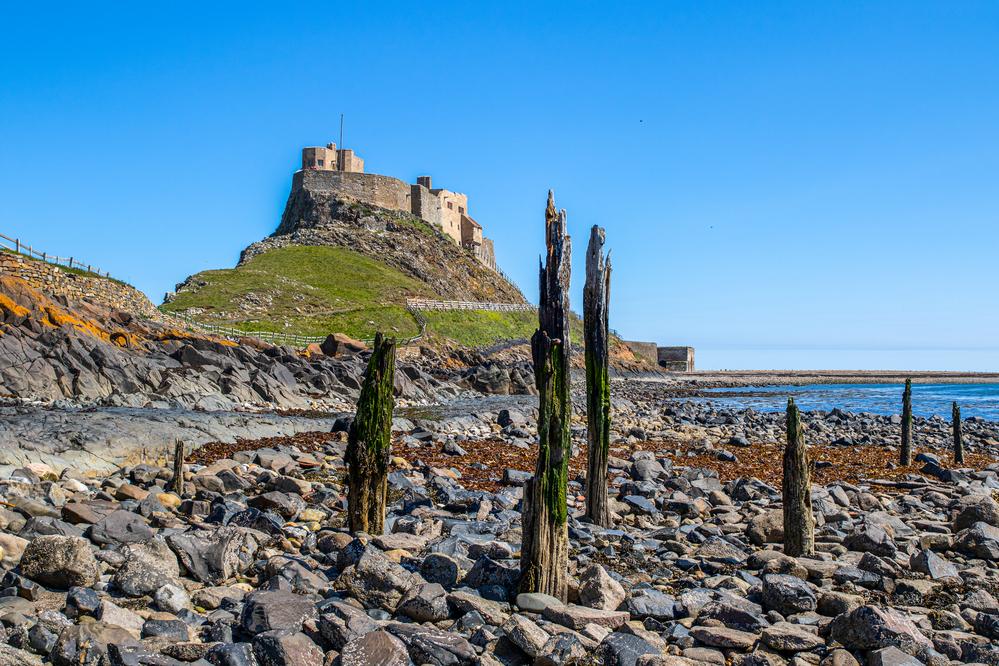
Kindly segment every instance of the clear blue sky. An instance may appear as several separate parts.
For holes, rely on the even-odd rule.
[[[368,170],[407,179],[429,172],[438,185],[470,194],[470,210],[495,240],[499,263],[535,299],[545,193],[553,187],[574,236],[574,307],[580,307],[584,248],[590,224],[604,225],[614,257],[612,325],[629,338],[696,346],[703,367],[946,367],[999,370],[996,260],[999,240],[999,4],[993,2],[749,3],[519,3],[150,3],[7,5],[0,30],[0,233],[21,236],[53,252],[85,257],[143,289],[155,301],[190,273],[233,265],[241,248],[275,229],[301,148],[337,138],[339,113],[346,113],[346,143],[365,158]]]

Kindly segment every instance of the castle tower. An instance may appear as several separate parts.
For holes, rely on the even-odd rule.
[[[334,171],[338,170],[338,152],[335,143],[330,142],[326,147],[304,147],[302,150],[302,170],[306,169],[326,171]]]

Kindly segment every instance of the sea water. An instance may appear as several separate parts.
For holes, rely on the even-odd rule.
[[[866,412],[885,415],[901,413],[903,384],[830,384],[822,385],[788,386],[782,385],[758,387],[716,389],[704,390],[704,399],[719,407],[734,408],[752,408],[758,411],[781,411],[785,409],[788,397],[793,397],[799,408],[805,411],[841,409],[850,412]],[[917,416],[930,417],[935,415],[950,420],[952,411],[952,403],[956,401],[961,406],[963,418],[980,417],[993,421],[999,421],[999,384],[913,384],[913,413]]]

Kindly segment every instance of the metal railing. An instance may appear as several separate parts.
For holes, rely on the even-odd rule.
[[[534,312],[537,308],[530,304],[497,303],[466,301],[440,301],[425,299],[407,299],[407,308],[411,310],[446,311],[450,310],[514,312]]]
[[[0,234],[0,245],[9,249],[16,254],[48,263],[61,265],[69,268],[87,272],[102,277],[111,277],[109,272],[104,271],[75,257],[63,257],[38,250],[32,246],[24,243],[19,239]]]

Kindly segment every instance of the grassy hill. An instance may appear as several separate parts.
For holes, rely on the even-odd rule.
[[[236,268],[205,271],[187,279],[160,309],[183,314],[203,322],[248,331],[265,331],[317,337],[338,332],[358,338],[371,338],[377,330],[405,339],[420,332],[420,322],[405,306],[408,298],[519,303],[526,303],[518,287],[478,261],[473,253],[409,212],[379,209],[334,192],[294,185],[277,233],[245,248]],[[427,312],[427,338],[442,342],[449,340],[465,346],[490,345],[500,340],[528,338],[537,326],[531,313]]]
[[[232,326],[244,330],[262,330],[317,336],[339,331],[358,338],[371,337],[377,328],[404,338],[417,334],[420,327],[405,307],[407,297],[434,297],[433,292],[424,284],[381,262],[345,248],[335,247],[293,245],[268,251],[255,256],[236,268],[205,271],[187,280],[190,287],[177,293],[176,297],[160,308],[168,312],[186,311],[204,321]]]

